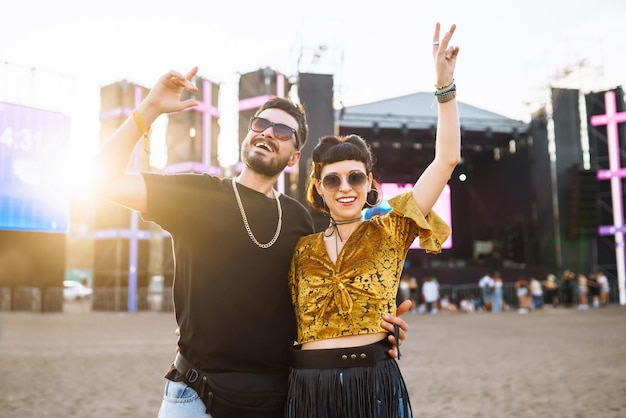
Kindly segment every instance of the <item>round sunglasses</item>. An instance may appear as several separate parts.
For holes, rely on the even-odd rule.
[[[259,117],[251,117],[249,125],[249,129],[257,133],[263,132],[272,126],[273,133],[276,138],[283,141],[287,141],[294,137],[296,141],[296,147],[299,147],[299,139],[296,130],[284,124],[276,123],[270,121],[266,119]]]
[[[342,181],[342,177],[336,174],[329,174],[324,177],[321,181],[322,187],[330,192],[334,192],[338,190],[341,185]],[[367,181],[367,175],[360,171],[351,171],[347,176],[347,181],[351,188],[356,189],[363,187]]]

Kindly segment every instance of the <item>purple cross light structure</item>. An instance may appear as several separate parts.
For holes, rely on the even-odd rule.
[[[139,215],[136,211],[131,211],[129,228],[116,228],[94,231],[93,236],[94,240],[107,239],[129,239],[129,245],[128,286],[128,312],[137,312],[137,293],[138,261],[138,240],[145,240],[150,239],[150,230],[139,230]],[[133,93],[134,108],[130,108],[123,106],[117,107],[101,113],[100,118],[101,121],[115,117],[122,116],[128,117],[141,101],[143,96],[143,92],[139,86],[135,86]],[[139,158],[140,152],[143,152],[141,142],[138,142],[132,157],[131,171],[138,172],[140,167]]]
[[[186,111],[197,111],[201,113],[202,117],[202,162],[183,162],[165,167],[162,171],[164,173],[177,173],[186,172],[207,173],[219,176],[222,174],[221,167],[211,166],[212,134],[212,129],[211,118],[220,118],[220,113],[219,108],[211,104],[212,92],[212,86],[210,80],[202,79],[202,91],[203,95],[202,100],[199,105],[185,110]]]
[[[149,240],[151,236],[150,230],[141,230],[139,226],[139,213],[131,210],[130,217],[130,224],[128,228],[119,228],[94,231],[94,239],[129,239],[128,292],[128,312],[137,312],[137,295],[139,252],[139,240]],[[202,113],[202,124],[203,128],[202,137],[203,145],[202,162],[189,162],[167,167],[163,170],[164,173],[193,171],[198,172],[207,172],[217,175],[221,174],[221,169],[210,165],[211,135],[211,117],[219,117],[219,110],[210,104],[211,94],[211,85],[209,81],[203,79],[203,97],[200,105],[187,110],[195,110]],[[141,86],[135,86],[133,98],[134,102],[134,108],[118,107],[101,114],[101,120],[122,115],[127,117],[131,115],[133,110],[138,107],[143,98],[143,92]],[[140,156],[143,151],[143,147],[139,141],[133,153],[130,170],[134,172],[140,172]],[[169,237],[168,233],[164,231],[162,236]]]
[[[614,235],[615,241],[616,260],[619,291],[619,301],[621,305],[626,305],[625,277],[626,279],[625,264],[625,243],[624,239],[626,231],[624,224],[624,210],[622,202],[622,179],[626,177],[626,168],[620,167],[620,151],[618,123],[626,123],[626,112],[617,112],[615,91],[607,91],[605,95],[605,108],[606,114],[592,116],[590,121],[592,126],[599,126],[603,125],[607,127],[607,137],[609,161],[609,170],[599,170],[596,177],[600,180],[610,180],[613,216],[613,225],[600,226],[597,232],[601,235]]]

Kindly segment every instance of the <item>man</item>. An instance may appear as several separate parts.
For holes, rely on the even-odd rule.
[[[479,280],[478,285],[481,291],[481,295],[483,306],[486,311],[491,311],[492,309],[493,300],[494,282],[493,277],[489,273],[485,273],[485,275]]]
[[[306,117],[301,107],[285,99],[273,99],[264,104],[251,121],[249,130],[242,144],[241,157],[245,167],[236,179],[221,179],[210,175],[188,174],[166,175],[151,173],[125,173],[126,167],[139,137],[143,134],[145,139],[152,123],[161,114],[181,111],[199,104],[195,99],[180,100],[184,89],[194,93],[197,89],[190,81],[197,72],[197,66],[185,75],[172,71],[163,76],[133,113],[101,148],[97,161],[103,174],[98,188],[102,197],[141,213],[144,219],[158,224],[171,233],[175,257],[174,304],[179,331],[178,354],[168,374],[159,417],[278,417],[282,415],[290,361],[290,348],[295,339],[295,320],[287,285],[287,275],[295,243],[299,237],[313,232],[312,219],[304,206],[294,199],[277,193],[273,187],[283,170],[299,161],[300,151],[308,136]],[[406,322],[390,316],[382,326],[391,333],[394,324],[401,325],[400,340],[405,336]]]

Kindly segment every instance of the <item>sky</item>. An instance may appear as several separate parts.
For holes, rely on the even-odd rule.
[[[520,1],[454,0],[443,2],[344,0],[288,1],[284,0],[213,2],[205,0],[167,2],[162,0],[110,0],[106,2],[69,0],[0,0],[0,101],[19,100],[61,110],[73,117],[71,148],[74,157],[94,154],[98,144],[99,87],[125,79],[149,87],[169,69],[185,72],[198,64],[199,75],[222,85],[222,97],[233,91],[238,74],[268,67],[294,78],[300,71],[334,74],[334,106],[352,106],[423,91],[431,91],[435,80],[431,54],[434,25],[439,21],[445,31],[453,23],[457,25],[452,44],[461,47],[455,74],[459,101],[518,120],[529,121],[531,113],[549,101],[550,87],[574,88],[586,92],[613,88],[626,84],[626,3],[622,0],[534,0]],[[320,45],[325,46],[317,63],[311,58]],[[36,83],[23,74],[34,68]],[[224,98],[224,106],[235,99]]]

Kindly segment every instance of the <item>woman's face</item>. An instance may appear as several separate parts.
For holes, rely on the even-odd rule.
[[[329,164],[322,168],[320,179],[316,184],[317,191],[322,196],[331,215],[336,220],[344,220],[356,218],[360,216],[364,205],[366,201],[368,192],[371,188],[372,180],[371,176],[366,173],[365,163],[352,160],[346,160],[340,162]]]

